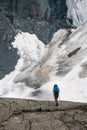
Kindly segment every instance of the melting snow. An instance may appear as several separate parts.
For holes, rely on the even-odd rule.
[[[72,50],[72,46],[75,47],[75,44],[73,43],[71,47],[70,43],[68,46],[68,42],[70,42],[70,38],[69,37],[69,41],[65,42],[65,44],[60,47],[58,47],[60,43],[63,42],[61,38],[58,39],[57,34],[54,39],[54,40],[51,41],[52,43],[51,43],[49,47],[47,47],[34,35],[32,35],[28,33],[21,32],[15,37],[15,41],[12,44],[14,47],[18,49],[18,54],[20,55],[20,59],[19,59],[14,71],[7,75],[1,80],[0,81],[0,93],[1,97],[10,97],[19,98],[32,99],[49,100],[53,100],[53,85],[54,83],[58,83],[60,90],[60,98],[58,99],[62,100],[83,102],[87,102],[87,77],[83,78],[81,78],[80,79],[79,74],[82,70],[82,69],[81,65],[85,62],[87,62],[86,54],[87,50],[87,44],[84,44],[80,43],[80,44],[83,48],[85,51],[85,56],[83,53],[82,57],[83,55],[82,59],[77,61],[78,62],[73,63],[72,69],[68,72],[67,72],[65,76],[61,77],[53,73],[50,75],[50,79],[39,88],[35,89],[34,87],[28,86],[26,85],[25,80],[28,79],[30,80],[30,73],[33,77],[32,73],[33,69],[38,66],[41,61],[48,51],[49,51],[51,55],[48,60],[47,58],[47,63],[53,65],[54,65],[54,69],[55,71],[53,72],[56,72],[55,67],[56,67],[54,64],[59,61],[58,60],[57,58],[60,57],[60,59],[67,54]],[[77,37],[74,37],[72,34],[71,36],[71,42],[75,41],[75,38],[77,41]],[[36,96],[31,94],[35,92],[38,93]],[[75,57],[72,57],[70,62],[73,61],[71,62],[75,61],[72,59]],[[79,33],[81,33],[79,29],[78,33],[78,35],[80,35]],[[66,57],[68,58],[64,60],[68,60],[70,58]],[[53,46],[53,48],[50,48],[50,46]],[[59,64],[60,63],[55,64],[58,66]],[[79,56],[80,58],[80,55],[76,55]],[[57,39],[57,40],[55,39],[56,37]],[[53,41],[54,41],[55,41],[54,44]],[[59,31],[58,34],[59,36]],[[57,43],[58,41],[58,45]]]

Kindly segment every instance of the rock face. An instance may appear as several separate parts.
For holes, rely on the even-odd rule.
[[[17,52],[16,49],[14,49],[11,44],[11,43],[14,39],[14,34],[15,36],[16,32],[10,22],[4,15],[0,14],[0,79],[4,77],[4,75],[5,75],[12,71],[13,69],[14,71],[14,66],[16,65],[18,58]]]
[[[54,102],[50,101],[38,101],[30,100],[12,99],[2,99],[1,97],[0,102],[0,130],[37,130],[74,130],[86,130],[87,128],[87,104],[81,103],[66,102],[60,101],[58,107],[56,107]]]
[[[53,34],[56,30],[62,27],[68,27],[68,26],[65,21],[66,14],[67,12],[66,1],[64,0],[43,0],[45,1],[37,0],[12,0],[4,1],[6,0],[1,0],[0,3],[0,9],[2,14],[8,19],[9,19],[10,23],[14,26],[14,28],[29,32],[31,33],[35,33],[38,37],[41,40],[45,43],[48,43],[50,41]]]

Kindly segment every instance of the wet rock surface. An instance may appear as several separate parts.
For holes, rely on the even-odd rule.
[[[55,102],[49,101],[37,101],[33,100],[15,99],[8,99],[0,98],[0,130],[37,130],[74,130],[86,130],[87,128],[87,104],[85,103],[77,103],[60,101],[58,107],[55,106]]]

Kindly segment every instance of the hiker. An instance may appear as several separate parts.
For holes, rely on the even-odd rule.
[[[59,92],[59,88],[57,84],[54,84],[53,91],[54,96],[55,100],[56,106],[58,106],[58,102]]]

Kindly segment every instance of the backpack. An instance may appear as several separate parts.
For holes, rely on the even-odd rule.
[[[59,88],[57,84],[55,84],[53,90],[55,93],[59,93]]]

